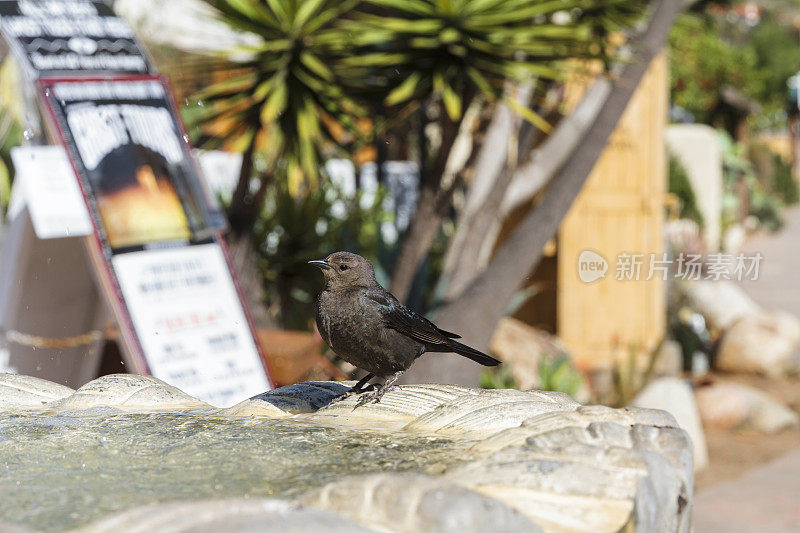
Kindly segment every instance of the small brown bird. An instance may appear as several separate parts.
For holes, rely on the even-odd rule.
[[[386,390],[425,352],[454,352],[486,366],[496,366],[501,362],[456,340],[460,335],[442,330],[428,320],[404,306],[377,282],[372,265],[361,256],[347,252],[335,252],[325,259],[308,262],[322,269],[325,279],[325,287],[316,299],[316,322],[322,338],[337,355],[357,367],[367,371],[367,375],[339,399],[365,391],[365,384],[374,377],[384,378],[384,383],[374,391],[361,397],[356,407],[371,401],[379,402]]]

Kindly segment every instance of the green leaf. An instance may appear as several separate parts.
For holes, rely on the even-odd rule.
[[[411,54],[395,54],[379,52],[377,53],[366,54],[342,59],[341,64],[348,66],[370,66],[374,67],[387,66],[394,66],[410,60],[412,56]]]
[[[232,8],[249,18],[259,20],[274,26],[278,22],[258,4],[260,3],[250,0],[225,0]]]
[[[410,75],[397,87],[389,93],[385,99],[385,103],[388,105],[394,105],[406,101],[412,97],[418,86],[422,76],[420,72],[415,72]]]
[[[283,83],[279,83],[273,90],[269,96],[261,110],[261,114],[260,115],[262,123],[267,123],[272,122],[285,110],[288,99],[288,92],[287,85]]]
[[[453,89],[451,85],[444,83],[442,90],[442,99],[447,113],[451,120],[456,121],[461,117],[462,102],[461,98]]]
[[[385,17],[374,15],[361,15],[360,20],[373,24],[378,28],[394,32],[414,34],[437,34],[444,26],[444,21],[435,18],[427,19],[407,19],[391,17]]]
[[[496,92],[491,86],[484,76],[476,69],[472,67],[468,67],[466,70],[467,75],[473,82],[479,90],[482,93],[487,96],[494,97],[496,94]]]
[[[11,184],[10,173],[5,163],[0,158],[0,205],[6,209],[10,201]]]
[[[259,11],[258,7],[254,3],[249,0],[226,0],[229,5],[236,10],[246,16],[252,18],[259,18]]]
[[[309,19],[325,2],[325,0],[303,0],[298,8],[293,20],[293,26],[296,28],[302,27]]]
[[[300,57],[301,62],[310,70],[315,74],[328,81],[333,80],[333,74],[329,68],[310,52],[303,52]]]
[[[439,37],[439,41],[446,44],[453,43],[459,41],[461,37],[460,32],[456,29],[451,27],[447,28],[440,32]]]
[[[266,2],[274,13],[282,26],[294,18],[286,8],[288,3],[282,0],[266,0]]]
[[[270,92],[273,87],[278,83],[283,82],[282,77],[276,75],[269,78],[265,81],[261,83],[255,88],[253,92],[253,96],[256,100],[260,101],[265,99]]]
[[[550,133],[552,130],[552,126],[542,117],[527,107],[522,105],[511,97],[506,97],[502,100],[526,120],[538,128],[546,133]]]
[[[434,8],[427,2],[416,0],[372,0],[371,3],[379,6],[396,9],[402,11],[419,15],[425,16],[434,14]]]

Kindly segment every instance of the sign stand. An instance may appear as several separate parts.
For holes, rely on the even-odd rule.
[[[154,75],[149,59],[128,26],[99,1],[81,0],[46,2],[0,0],[0,30],[29,84],[38,86],[38,106],[26,109],[35,142],[46,140],[40,132],[47,131],[49,140],[64,147],[69,158],[68,182],[51,181],[53,187],[70,185],[76,177],[91,225],[83,247],[77,246],[74,238],[39,240],[33,233],[58,232],[58,220],[42,218],[56,211],[73,225],[81,218],[72,206],[47,209],[39,205],[49,197],[41,169],[24,185],[34,225],[24,208],[10,225],[2,253],[3,276],[0,280],[0,328],[5,330],[6,367],[76,386],[93,377],[99,365],[100,323],[109,311],[119,327],[122,353],[131,371],[149,373],[213,405],[228,406],[272,387],[250,314],[232,267],[222,235],[226,221],[201,178],[165,79]],[[46,356],[33,340],[47,333],[58,349]],[[34,149],[15,155],[35,168]],[[57,164],[63,155],[39,151]],[[56,272],[47,269],[55,262],[61,266]],[[29,339],[31,347],[15,346]],[[38,182],[41,194],[30,190]]]
[[[106,307],[96,285],[91,265],[80,238],[39,239],[35,234],[27,208],[23,208],[8,224],[0,257],[0,326],[7,341],[0,355],[0,371],[10,371],[40,377],[75,387],[80,386],[96,376],[104,342],[98,335],[76,340],[79,344],[72,347],[47,348],[35,339],[27,339],[22,335],[31,335],[61,339],[99,331],[107,314]]]

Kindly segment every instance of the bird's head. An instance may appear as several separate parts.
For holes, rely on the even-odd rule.
[[[352,287],[370,287],[377,283],[375,277],[373,266],[364,258],[359,255],[348,252],[335,252],[323,260],[313,260],[308,263],[321,268],[326,282],[326,287],[331,290],[342,289]]]

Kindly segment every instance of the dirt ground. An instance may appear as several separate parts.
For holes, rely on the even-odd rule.
[[[771,435],[766,435],[754,432],[736,431],[706,430],[706,437],[709,455],[709,467],[696,475],[696,490],[705,488],[715,484],[735,478],[747,471],[770,461],[794,449],[800,450],[800,428],[795,428]],[[800,376],[783,379],[768,378],[757,376],[725,376],[726,380],[734,381],[755,387],[771,395],[796,411],[800,412]]]

